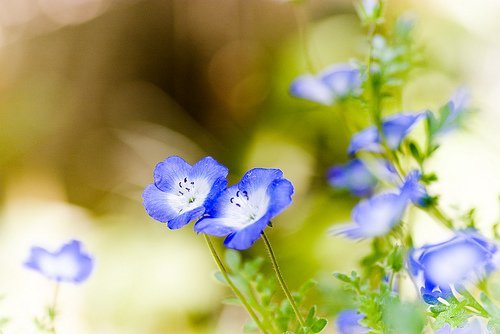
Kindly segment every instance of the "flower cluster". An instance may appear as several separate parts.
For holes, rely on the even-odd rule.
[[[196,232],[220,237],[227,236],[224,243],[228,248],[240,250],[247,249],[258,239],[273,217],[290,205],[293,188],[291,182],[284,178],[281,170],[275,169],[255,168],[250,170],[244,175],[239,183],[227,188],[227,179],[228,169],[210,157],[205,157],[192,166],[179,157],[173,155],[157,165],[154,172],[154,178],[155,182],[147,187],[143,194],[144,207],[151,217],[166,224],[171,229],[177,229],[187,224],[191,221],[196,220],[194,227]]]

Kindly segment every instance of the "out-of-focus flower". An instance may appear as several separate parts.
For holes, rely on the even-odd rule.
[[[380,4],[379,0],[362,0],[362,7],[363,11],[366,16],[366,17],[373,18],[377,15],[380,10]]]
[[[429,112],[428,120],[430,127],[430,131],[432,135],[437,136],[444,134],[457,128],[460,124],[461,119],[469,107],[469,103],[470,97],[469,92],[466,88],[462,87],[455,91],[448,103],[439,110],[439,119],[433,114]]]
[[[352,211],[352,223],[344,224],[334,227],[331,231],[335,234],[342,234],[351,239],[356,239],[379,236],[387,234],[392,228],[400,222],[410,201],[412,201],[419,205],[421,203],[425,204],[425,200],[428,196],[423,186],[418,183],[420,176],[419,172],[413,171],[407,176],[398,192],[389,192],[378,194],[357,204]]]
[[[227,247],[239,250],[248,249],[259,237],[272,218],[278,214],[292,202],[293,186],[290,181],[284,179],[282,171],[277,169],[253,168],[244,175],[239,183],[228,188],[221,194],[209,217],[204,217],[194,225],[197,232],[217,236],[227,236],[224,243]]]
[[[338,315],[335,324],[336,329],[339,334],[365,334],[369,332],[369,328],[359,324],[359,321],[365,317],[362,314],[358,313],[356,309],[349,309],[342,311]]]
[[[425,301],[431,304],[436,303],[439,297],[446,299],[450,294],[452,287],[458,286],[470,282],[475,282],[486,276],[496,268],[498,263],[498,246],[488,240],[473,229],[469,229],[455,232],[455,236],[444,242],[411,250],[408,256],[408,263],[411,273],[420,287],[422,295]]]
[[[391,165],[386,160],[377,159],[372,162],[373,166],[373,169],[377,169],[376,173],[366,166],[365,162],[359,159],[354,159],[343,165],[338,165],[330,168],[327,174],[328,181],[334,188],[347,189],[352,192],[356,196],[368,196],[372,194],[374,189],[378,183],[380,178],[387,180],[392,179],[395,171]]]
[[[351,239],[356,239],[379,236],[387,234],[394,226],[400,222],[407,206],[407,198],[397,193],[382,193],[362,201],[355,206],[351,214],[352,219],[352,223],[344,224],[339,226],[335,226],[331,231],[335,234],[342,234]]]
[[[392,150],[398,149],[401,143],[410,132],[417,122],[426,116],[427,112],[402,112],[385,118],[383,119],[382,128],[383,133],[388,147]],[[379,153],[383,151],[381,140],[378,130],[375,126],[371,126],[357,133],[352,138],[348,150],[348,154],[352,156],[359,151],[367,151]]]
[[[86,280],[90,275],[94,266],[94,262],[91,256],[83,251],[81,241],[73,240],[62,246],[59,250],[52,252],[40,247],[32,247],[29,257],[24,264],[26,267],[37,271],[51,280],[58,282],[80,283]]]
[[[148,214],[153,218],[168,225],[169,229],[178,229],[187,224],[192,220],[200,218],[204,213],[208,211],[215,202],[218,196],[225,188],[227,184],[226,176],[229,170],[211,157],[205,157],[192,166],[187,163],[181,158],[177,156],[172,156],[157,165],[154,171],[154,183],[148,186],[143,193],[143,204]]]
[[[494,332],[488,330],[484,323],[477,317],[471,317],[468,321],[463,327],[453,329],[449,324],[445,324],[442,328],[436,331],[435,334],[493,334]]]
[[[326,105],[330,105],[336,102],[344,99],[350,96],[354,96],[359,94],[362,81],[360,71],[349,64],[340,64],[328,68],[316,76],[310,75],[303,75],[294,80],[290,86],[290,92],[293,96]]]
[[[409,198],[415,205],[422,206],[426,206],[430,197],[429,196],[424,186],[419,182],[421,178],[421,172],[417,170],[412,170],[414,171],[409,172],[403,184],[402,188],[401,193]]]

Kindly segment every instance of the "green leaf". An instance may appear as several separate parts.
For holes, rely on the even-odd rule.
[[[247,333],[250,332],[257,332],[259,329],[257,325],[253,319],[250,319],[244,324],[243,331]]]
[[[227,283],[223,275],[220,271],[216,271],[214,274],[214,278],[219,282],[225,285],[227,285]]]
[[[318,333],[322,331],[326,326],[328,323],[327,319],[322,318],[318,318],[311,327],[311,331],[314,333]]]
[[[237,251],[229,249],[225,252],[225,261],[227,265],[232,272],[238,272],[240,268],[241,264],[241,254]]]
[[[452,301],[452,303],[448,306],[446,310],[442,312],[437,315],[436,320],[434,324],[434,328],[438,329],[442,327],[447,323],[454,328],[461,327],[467,320],[471,316],[469,312],[464,308],[467,304],[467,299],[460,302],[456,301]]]

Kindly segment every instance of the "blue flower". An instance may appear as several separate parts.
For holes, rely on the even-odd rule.
[[[383,119],[382,128],[388,147],[392,150],[398,149],[402,142],[412,129],[418,122],[420,120],[428,114],[425,112],[403,112],[387,117]],[[378,130],[374,125],[359,132],[352,137],[348,150],[348,154],[352,156],[359,151],[368,151],[378,153],[382,152],[383,148],[381,144],[381,139]]]
[[[359,313],[358,313],[356,309],[349,309],[342,311],[338,314],[336,319],[335,324],[336,329],[339,334],[365,334],[369,332],[369,328],[359,324],[360,320],[364,319],[364,315]]]
[[[392,228],[400,222],[407,206],[407,198],[397,193],[382,193],[362,201],[355,206],[351,214],[352,219],[352,223],[336,226],[331,230],[335,234],[342,234],[351,239],[358,239],[379,236],[387,234]]]
[[[432,304],[438,297],[445,298],[449,295],[452,287],[458,287],[463,284],[480,280],[497,268],[498,256],[498,249],[497,245],[489,241],[473,229],[469,229],[455,232],[455,236],[444,242],[436,244],[424,246],[420,248],[411,250],[408,256],[408,263],[410,271],[419,286],[421,286],[421,291],[425,301]]]
[[[357,239],[380,236],[387,234],[392,228],[400,222],[410,201],[414,202],[418,205],[425,202],[424,198],[428,198],[424,188],[418,182],[420,175],[418,171],[412,171],[408,175],[398,192],[387,192],[379,194],[358,203],[353,209],[351,215],[353,223],[343,224],[335,227],[330,231],[334,234],[342,234],[351,239]]]
[[[81,241],[73,240],[62,246],[59,250],[52,252],[40,247],[32,247],[29,258],[24,264],[26,267],[37,271],[49,279],[58,282],[80,283],[86,280],[90,275],[94,266],[94,262],[91,256],[83,251]]]
[[[372,166],[376,171],[369,169],[364,162],[359,159],[354,159],[343,165],[335,166],[329,169],[327,176],[329,182],[334,188],[348,189],[356,196],[368,196],[372,194],[374,189],[378,183],[380,178],[387,180],[392,179],[394,175],[394,169],[387,161],[378,159],[373,161]]]
[[[244,175],[239,183],[228,188],[221,194],[209,217],[204,217],[195,224],[195,231],[215,236],[228,236],[223,243],[229,248],[240,250],[247,249],[257,240],[272,218],[278,214],[292,202],[293,187],[291,182],[284,178],[281,170],[275,169],[253,168]]]
[[[421,172],[417,170],[412,170],[414,171],[409,172],[402,186],[401,193],[414,203],[416,205],[424,207],[428,205],[430,197],[427,192],[424,186],[419,182],[421,178]]]
[[[143,204],[148,214],[153,218],[168,225],[169,229],[179,229],[193,220],[199,218],[213,206],[218,196],[225,188],[227,184],[226,176],[229,170],[211,157],[205,157],[192,166],[185,162],[181,157],[171,156],[156,166],[154,173],[154,183],[148,186],[143,193]]]
[[[326,105],[330,105],[337,101],[342,100],[350,96],[354,96],[360,94],[360,87],[362,82],[362,78],[359,70],[354,68],[348,64],[340,64],[326,69],[316,76],[308,75],[304,75],[299,77],[293,81],[290,87],[290,92],[293,96]]]

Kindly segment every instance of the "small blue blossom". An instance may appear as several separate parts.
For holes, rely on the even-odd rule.
[[[400,222],[407,206],[407,198],[397,193],[382,193],[362,201],[355,206],[351,214],[352,223],[344,224],[339,226],[335,226],[331,231],[335,234],[342,234],[351,239],[358,239],[379,236],[387,234],[392,228]]]
[[[337,234],[342,234],[351,239],[357,239],[380,236],[387,234],[392,228],[400,222],[410,201],[414,202],[417,204],[425,202],[424,198],[428,198],[424,188],[418,182],[420,175],[416,170],[409,173],[398,192],[387,192],[379,194],[358,203],[353,209],[351,215],[352,223],[336,226],[332,229],[332,233]]]
[[[398,149],[401,143],[419,121],[428,114],[425,112],[403,112],[387,117],[383,119],[382,128],[388,147],[392,150]],[[371,126],[357,133],[352,138],[348,150],[348,154],[352,156],[359,151],[366,151],[378,153],[382,152],[383,148],[381,144],[381,139],[378,130],[375,126]]]
[[[204,217],[195,224],[195,231],[215,236],[228,236],[223,243],[229,248],[240,250],[247,249],[257,240],[272,218],[289,206],[292,200],[293,188],[291,182],[283,178],[282,170],[276,169],[253,168],[244,175],[239,183],[228,188],[221,194],[209,217]]]
[[[412,201],[415,205],[424,207],[428,204],[430,196],[428,194],[424,186],[419,182],[421,178],[421,172],[417,170],[412,170],[414,171],[409,172],[403,184],[402,189],[402,194],[406,195],[408,199]]]
[[[52,252],[40,247],[32,247],[29,257],[24,264],[28,268],[37,271],[49,279],[58,282],[80,283],[86,280],[90,275],[94,266],[94,262],[91,256],[83,251],[81,241],[73,240],[62,246],[59,250]]]
[[[354,68],[348,64],[340,64],[328,68],[316,76],[310,75],[304,75],[299,77],[293,81],[290,87],[290,92],[293,96],[326,105],[330,105],[337,101],[342,100],[350,96],[354,96],[359,94],[362,81],[361,75],[358,69]]]
[[[493,334],[495,333],[489,330],[488,329],[479,317],[471,317],[463,327],[453,329],[449,324],[445,324],[442,328],[436,331],[435,334]]]
[[[338,314],[336,319],[335,324],[336,329],[339,334],[365,334],[369,332],[369,328],[366,327],[358,323],[360,320],[364,319],[364,315],[359,313],[358,313],[356,309],[348,309],[343,311]]]
[[[335,166],[329,169],[327,176],[329,182],[334,188],[347,189],[350,191],[356,196],[362,197],[371,195],[379,182],[379,178],[386,180],[393,178],[395,172],[393,167],[386,160],[377,159],[372,162],[373,168],[377,170],[374,175],[374,170],[370,170],[362,160],[358,159],[354,159],[343,165]]]
[[[226,176],[229,170],[211,157],[205,157],[192,166],[178,156],[171,156],[156,166],[154,173],[154,183],[148,186],[143,193],[143,204],[148,214],[153,218],[168,225],[169,229],[177,229],[183,227],[191,221],[199,218],[212,207],[218,196],[225,188],[227,184]]]
[[[455,232],[455,236],[444,242],[411,250],[408,257],[408,264],[412,275],[420,287],[425,301],[432,304],[440,297],[446,299],[453,287],[458,287],[465,283],[478,281],[486,276],[498,267],[498,249],[497,245],[489,241],[473,229],[469,229]]]

